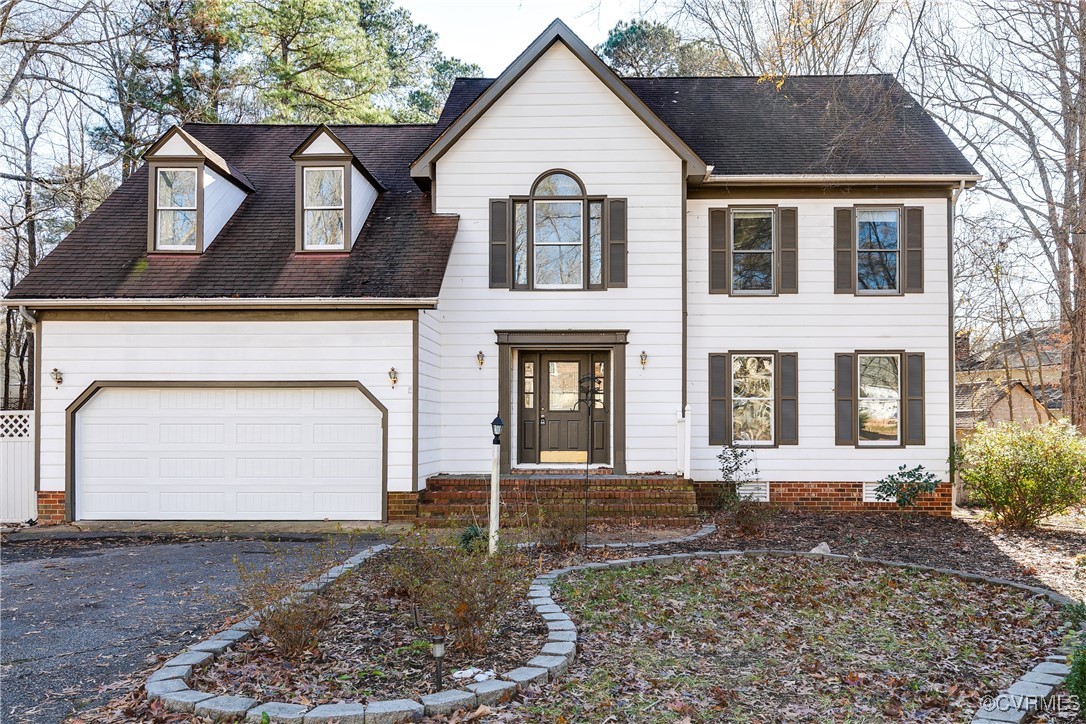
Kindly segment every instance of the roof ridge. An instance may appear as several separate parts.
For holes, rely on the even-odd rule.
[[[220,127],[250,127],[273,128],[316,128],[322,125],[332,128],[389,128],[412,127],[427,128],[435,126],[437,122],[421,123],[371,123],[367,124],[333,123],[305,123],[247,122],[222,122],[188,121],[181,127],[197,126]]]

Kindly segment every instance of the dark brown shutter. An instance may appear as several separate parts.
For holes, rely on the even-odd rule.
[[[834,293],[851,294],[855,293],[855,281],[854,258],[855,236],[854,211],[851,207],[834,208]]]
[[[607,274],[607,287],[627,287],[627,248],[628,244],[627,225],[627,201],[623,199],[608,199]]]
[[[854,445],[857,441],[855,359],[855,355],[848,353],[840,353],[835,356],[835,436],[837,445]]]
[[[509,230],[510,226],[509,217],[510,202],[506,199],[495,199],[490,201],[489,236],[489,275],[491,288],[509,288]]]
[[[709,383],[708,387],[709,399],[708,411],[709,415],[709,445],[725,445],[730,443],[728,434],[729,418],[729,404],[728,400],[729,382],[729,354],[709,354]]]
[[[724,209],[714,209],[709,211],[709,293],[714,294],[728,294],[730,291],[728,263],[728,211]]]
[[[905,445],[925,445],[924,355],[920,353],[906,353],[905,358],[905,374],[903,386],[905,393],[905,400],[903,441]]]
[[[904,293],[922,293],[924,289],[924,211],[922,207],[906,207],[905,212],[905,234],[906,244],[904,272],[905,276]]]
[[[779,357],[778,384],[779,393],[778,398],[778,424],[777,445],[798,445],[798,357],[796,353],[781,353]]]
[[[793,294],[798,293],[798,210],[794,208],[779,208],[778,213],[779,245],[779,271],[778,294]]]

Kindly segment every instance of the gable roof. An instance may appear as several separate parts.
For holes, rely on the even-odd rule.
[[[1046,405],[1039,400],[1032,389],[1019,380],[1000,381],[985,380],[983,381],[962,382],[955,384],[955,423],[957,428],[968,429],[975,427],[976,423],[987,420],[996,406],[1010,395],[1017,393],[1029,396],[1035,408],[1044,410],[1046,419],[1053,419],[1053,416]]]
[[[878,183],[973,183],[979,176],[973,166],[918,103],[891,75],[851,75],[847,76],[791,76],[780,86],[752,77],[674,78],[625,78],[622,82],[713,169],[707,182],[769,182]],[[457,79],[437,127],[450,129],[465,110],[473,107],[496,81],[489,79]]]
[[[386,190],[379,180],[373,175],[350,149],[347,145],[343,143],[331,128],[322,123],[316,127],[310,135],[290,154],[291,158],[297,160],[340,157],[345,159],[349,158],[353,166],[379,191]],[[308,153],[309,149],[322,138],[327,138],[339,149],[339,153],[335,154],[319,153]]]
[[[439,134],[411,165],[411,176],[418,179],[432,179],[436,162],[553,44],[561,42],[609,89],[670,148],[687,164],[689,176],[700,180],[707,171],[706,162],[671,128],[663,121],[567,26],[559,19],[555,19],[503,73],[479,89],[479,93],[447,123],[438,125]]]
[[[437,297],[458,224],[457,215],[431,213],[429,196],[420,191],[406,171],[411,160],[434,138],[433,125],[375,126],[335,126],[334,132],[349,150],[371,170],[384,188],[350,253],[296,254],[294,232],[294,163],[289,154],[313,132],[314,126],[230,125],[190,124],[183,129],[194,139],[221,152],[251,180],[257,192],[249,194],[211,246],[201,255],[147,253],[148,173],[146,164],[124,182],[9,293],[9,300],[172,300],[181,305],[185,300],[268,301],[304,298],[382,300],[429,299]]]
[[[213,150],[178,126],[172,126],[142,154],[145,160],[156,160],[160,157],[165,158],[177,158],[177,155],[159,154],[173,139],[178,139],[191,148],[194,154],[193,158],[200,158],[245,190],[250,192],[256,190],[248,178],[238,169]]]

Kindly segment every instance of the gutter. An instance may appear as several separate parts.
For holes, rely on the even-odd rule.
[[[0,307],[18,307],[26,319],[26,308],[39,309],[242,309],[277,310],[302,308],[307,309],[432,309],[437,307],[438,298],[343,298],[321,297],[283,298],[240,298],[228,297],[206,298],[182,297],[178,298],[55,298],[0,300]]]
[[[974,185],[982,177],[978,174],[966,175],[900,174],[810,174],[712,175],[710,171],[702,181],[707,184],[756,186],[761,185],[802,185],[806,184],[839,186],[861,184],[914,185],[931,185],[936,184],[955,185],[961,188]]]

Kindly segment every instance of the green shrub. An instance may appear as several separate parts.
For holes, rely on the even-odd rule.
[[[1080,707],[1086,707],[1086,644],[1074,649],[1071,655],[1070,672],[1065,684],[1068,692],[1077,698]]]
[[[898,470],[879,481],[875,491],[878,500],[886,502],[892,501],[896,503],[903,512],[907,508],[915,507],[920,496],[924,494],[930,494],[934,492],[939,482],[939,477],[926,470],[922,464],[910,469],[904,463]]]
[[[488,540],[488,534],[476,524],[472,523],[459,535],[459,546],[465,550],[471,551],[487,546]]]
[[[974,434],[960,445],[959,472],[962,481],[981,497],[996,520],[1005,527],[1019,529],[1034,527],[1041,519],[1064,511],[1082,501],[1086,495],[1086,439],[1072,426],[1064,421],[1024,427],[1011,423],[1001,423],[994,426],[979,424]]]

